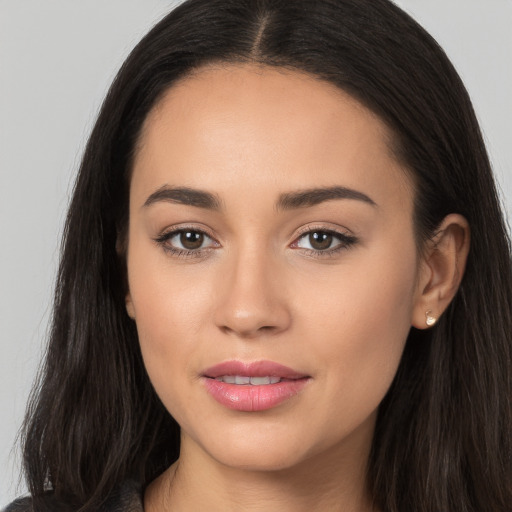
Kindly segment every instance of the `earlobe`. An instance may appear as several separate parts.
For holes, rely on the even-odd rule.
[[[470,244],[470,231],[468,222],[464,217],[458,214],[449,214],[442,222],[433,238],[429,240],[422,259],[416,298],[413,312],[412,325],[417,328],[422,329],[433,327],[438,319],[448,306],[455,295],[461,283],[465,268]]]
[[[124,270],[125,280],[125,289],[128,289],[126,264],[127,243],[126,239],[126,235],[119,233],[116,240],[116,252],[120,260],[121,265]],[[125,303],[126,311],[129,317],[133,320],[135,320],[135,313],[131,295],[128,290],[125,297]]]
[[[130,295],[129,292],[126,296],[125,301],[126,310],[129,317],[133,320],[135,320],[135,313],[132,300]]]
[[[437,321],[437,319],[433,314],[431,310],[427,310],[425,314],[425,323],[427,327],[431,327],[434,326]]]

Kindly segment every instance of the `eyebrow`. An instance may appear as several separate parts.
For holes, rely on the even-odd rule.
[[[361,201],[377,208],[377,205],[370,197],[363,193],[353,189],[337,186],[325,188],[316,188],[287,193],[281,195],[277,203],[277,209],[287,210],[296,209],[314,206],[327,201],[339,199],[349,199]]]
[[[143,206],[148,207],[158,202],[167,202],[186,205],[201,208],[213,210],[220,210],[220,201],[217,196],[211,193],[186,187],[171,187],[164,185],[149,196],[146,200]]]
[[[356,190],[344,187],[336,186],[325,188],[316,188],[281,194],[276,205],[278,210],[289,210],[309,207],[317,205],[330,200],[349,199],[361,201],[374,207],[378,206],[370,197],[363,193]],[[217,196],[209,192],[185,187],[171,187],[164,185],[149,196],[146,200],[143,206],[148,207],[159,202],[168,202],[212,210],[221,210],[221,202]]]

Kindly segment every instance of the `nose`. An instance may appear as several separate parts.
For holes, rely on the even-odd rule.
[[[215,321],[218,327],[226,333],[235,335],[242,338],[254,338],[266,335],[274,335],[287,329],[291,323],[290,309],[285,295],[284,274],[277,263],[271,256],[262,254],[255,250],[246,255],[240,254],[230,262],[229,267],[221,278],[222,283],[215,313]]]

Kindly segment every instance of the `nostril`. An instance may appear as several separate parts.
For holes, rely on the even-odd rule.
[[[239,325],[237,326],[232,326],[224,325],[219,328],[226,334],[236,335],[245,338],[252,338],[257,337],[261,335],[270,334],[277,332],[281,330],[277,325],[267,325],[252,327],[248,325],[244,326]]]

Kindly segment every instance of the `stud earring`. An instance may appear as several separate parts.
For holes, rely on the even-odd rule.
[[[426,319],[425,322],[428,327],[430,327],[434,326],[437,321],[437,318],[433,316],[432,317],[432,312],[433,311],[429,310],[424,314],[426,315]]]

